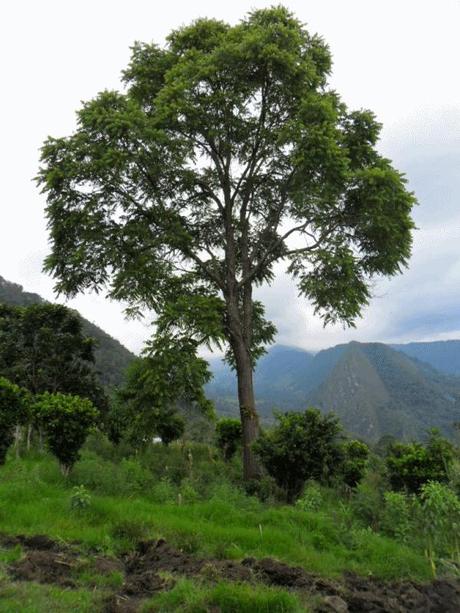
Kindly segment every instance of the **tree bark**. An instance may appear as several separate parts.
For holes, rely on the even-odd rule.
[[[241,342],[234,349],[238,389],[238,397],[242,427],[243,449],[243,474],[245,482],[260,478],[261,474],[261,469],[254,452],[252,446],[259,434],[260,430],[258,415],[256,410],[253,381],[253,371],[251,361],[248,352]]]

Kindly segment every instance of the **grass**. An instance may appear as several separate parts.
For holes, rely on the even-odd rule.
[[[10,582],[4,574],[0,572],[0,609],[2,613],[92,613],[102,609],[102,594],[89,589],[74,589],[62,588],[29,582]]]
[[[91,491],[91,502],[89,508],[79,511],[70,509],[70,495],[75,481],[68,483],[63,480],[53,459],[47,455],[17,460],[11,459],[0,470],[0,531],[9,534],[46,534],[64,541],[78,541],[88,549],[97,549],[106,553],[118,553],[131,547],[139,539],[163,537],[184,550],[201,555],[220,558],[273,557],[288,563],[302,566],[309,571],[334,578],[345,571],[391,579],[414,578],[423,580],[430,578],[430,569],[423,555],[402,544],[371,531],[348,525],[340,510],[333,502],[319,512],[307,512],[288,506],[267,506],[225,484],[216,485],[208,500],[179,504],[170,491],[164,503],[158,502],[158,490],[151,492],[147,486],[142,493],[136,492],[119,496],[104,494],[100,484]],[[80,464],[81,475],[89,469],[84,462],[92,463],[92,480],[97,484],[98,475],[94,455],[89,454]],[[153,491],[159,482],[152,481],[149,486]]]
[[[306,605],[302,603],[296,595],[279,589],[259,586],[220,582],[214,586],[209,586],[198,584],[182,578],[171,591],[162,593],[149,600],[142,609],[143,613],[152,612],[165,612],[180,611],[184,613],[205,613],[210,610],[217,610],[223,613],[233,613],[237,611],[241,613],[298,613],[307,611]]]

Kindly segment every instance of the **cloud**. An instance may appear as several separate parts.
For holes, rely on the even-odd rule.
[[[373,287],[374,298],[356,323],[356,328],[344,330],[339,326],[322,327],[321,319],[313,315],[311,306],[298,296],[294,283],[281,271],[272,286],[259,289],[258,296],[266,303],[267,315],[278,327],[278,342],[315,350],[351,340],[391,342],[460,338],[460,205],[460,109],[444,109],[436,115],[428,114],[397,128],[381,144],[382,152],[393,160],[397,168],[405,172],[410,188],[416,193],[419,203],[413,213],[418,228],[414,235],[413,254],[408,267],[402,275],[389,279],[379,279]]]

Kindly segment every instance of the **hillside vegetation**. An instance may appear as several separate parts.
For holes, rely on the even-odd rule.
[[[310,405],[317,406],[325,411],[334,411],[341,419],[347,430],[369,441],[376,441],[385,434],[408,440],[423,438],[427,428],[437,427],[450,438],[454,435],[453,423],[460,420],[460,378],[436,370],[426,363],[381,343],[352,343],[339,345],[313,355],[299,349],[279,346],[272,349],[261,360],[255,371],[255,387],[258,395],[260,411],[266,420],[270,420],[273,409],[301,410]],[[216,403],[218,409],[228,414],[236,414],[235,390],[236,382],[229,368],[216,360],[211,362],[215,378],[207,385],[207,393]],[[439,351],[436,345],[435,354]]]
[[[109,387],[122,385],[124,374],[126,369],[135,357],[135,356],[118,341],[91,322],[80,316],[82,321],[82,328],[85,335],[95,339],[96,343],[95,351],[96,365],[100,380],[103,385]],[[21,285],[6,280],[0,276],[0,303],[4,303],[12,306],[27,306],[45,302],[45,300],[37,294],[25,291]]]
[[[386,612],[392,597],[404,600],[405,580],[426,582],[433,574],[423,550],[426,544],[424,533],[410,539],[397,532],[410,529],[400,522],[389,524],[394,508],[383,503],[383,489],[371,474],[352,497],[329,487],[308,486],[299,504],[289,507],[275,500],[268,487],[264,501],[244,493],[240,483],[241,464],[238,457],[226,464],[212,446],[189,442],[169,446],[154,445],[134,456],[128,446],[114,447],[103,437],[94,434],[87,442],[80,461],[66,480],[59,472],[57,464],[49,455],[34,451],[17,460],[12,453],[1,471],[0,494],[2,502],[0,517],[2,529],[0,553],[2,611],[64,612],[117,611],[201,611],[294,612],[319,610],[330,597],[357,603],[348,610],[357,611],[369,597]],[[429,589],[411,583],[411,598],[429,604]],[[403,581],[384,591],[378,579]],[[439,581],[453,598],[458,598],[452,583]],[[438,574],[449,573],[448,560],[438,563]],[[349,572],[374,580],[355,579]]]

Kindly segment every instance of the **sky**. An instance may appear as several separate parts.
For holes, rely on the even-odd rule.
[[[268,316],[278,327],[277,342],[317,350],[354,339],[361,341],[402,342],[460,338],[460,121],[460,81],[458,77],[460,1],[398,0],[312,0],[284,2],[311,31],[320,34],[329,45],[335,62],[330,83],[350,108],[370,108],[384,126],[379,148],[405,175],[419,202],[414,214],[417,227],[410,267],[400,276],[375,282],[372,300],[354,329],[345,330],[340,326],[324,327],[305,300],[298,298],[296,288],[281,270],[272,286],[258,289],[258,296],[265,302]],[[75,113],[82,101],[90,99],[103,89],[120,89],[120,73],[127,65],[134,40],[162,44],[168,32],[199,17],[215,17],[234,24],[252,9],[270,6],[273,2],[233,0],[223,3],[206,1],[84,0],[18,0],[0,4],[0,65],[3,83],[0,98],[0,177],[1,181],[0,276],[54,301],[53,281],[42,272],[42,263],[49,250],[44,208],[45,202],[33,180],[38,168],[39,148],[48,135],[67,136],[75,129]],[[152,331],[150,317],[140,321],[126,321],[122,305],[91,294],[66,302],[137,353]]]

